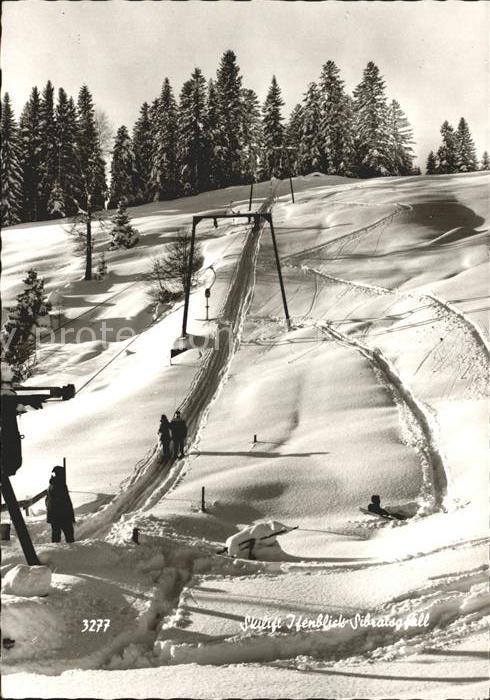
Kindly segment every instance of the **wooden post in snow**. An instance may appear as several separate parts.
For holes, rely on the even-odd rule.
[[[206,487],[202,486],[201,491],[201,512],[206,512],[205,495],[205,488]]]

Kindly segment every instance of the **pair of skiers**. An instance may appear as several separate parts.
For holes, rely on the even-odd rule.
[[[181,416],[180,411],[176,411],[173,420],[169,422],[167,416],[163,414],[160,421],[159,431],[158,431],[164,459],[166,462],[170,457],[170,443],[173,442],[173,447],[174,459],[181,458],[184,456],[185,441],[187,436],[187,426],[185,421]]]
[[[58,543],[61,539],[61,532],[63,532],[67,543],[74,543],[74,527],[75,519],[73,507],[66,483],[65,469],[60,466],[54,466],[47,491],[46,501],[47,521],[51,525],[52,533],[52,542]]]

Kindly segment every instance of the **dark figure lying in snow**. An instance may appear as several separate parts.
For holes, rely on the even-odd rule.
[[[380,503],[380,495],[372,495],[371,502],[368,506],[368,511],[382,516],[395,518],[403,520],[407,517],[399,513],[390,512],[383,508]]]

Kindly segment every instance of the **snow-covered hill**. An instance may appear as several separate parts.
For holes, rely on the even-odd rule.
[[[80,393],[69,403],[52,404],[22,417],[24,466],[12,480],[19,497],[44,489],[53,465],[67,458],[69,486],[77,509],[77,544],[51,546],[42,512],[29,520],[38,551],[54,571],[52,592],[46,599],[3,596],[2,632],[17,642],[3,657],[7,696],[80,697],[122,697],[130,683],[132,697],[415,697],[483,697],[487,674],[484,653],[489,600],[486,578],[488,535],[488,271],[486,259],[489,174],[462,175],[353,181],[319,175],[295,179],[296,203],[291,203],[286,182],[256,186],[254,209],[270,198],[292,327],[286,327],[269,228],[257,232],[241,222],[200,223],[206,264],[216,269],[209,322],[204,321],[204,277],[190,300],[189,332],[211,342],[169,361],[172,344],[181,331],[182,309],[180,303],[153,319],[142,275],[180,227],[191,223],[191,215],[226,208],[247,210],[248,188],[235,188],[129,210],[141,237],[137,248],[108,255],[110,275],[102,282],[81,282],[81,263],[72,256],[66,222],[16,226],[3,232],[4,306],[11,304],[24,271],[32,265],[63,298],[61,313],[73,336],[48,338],[39,349],[32,385],[73,382]],[[242,527],[271,518],[296,529],[282,536],[255,561],[230,560],[215,553],[227,537]],[[187,457],[164,467],[155,439],[160,413],[171,414],[180,407],[191,428]],[[404,522],[388,522],[359,512],[377,492],[385,506],[410,516]],[[78,624],[87,617],[112,618],[111,628],[87,641]],[[22,560],[15,540],[3,550],[4,572]],[[356,616],[398,620],[398,626],[354,626]],[[344,627],[322,627],[317,616],[346,619]],[[106,245],[106,233],[96,233],[97,250]],[[198,508],[203,485],[206,490],[206,513]],[[140,530],[140,545],[130,543],[134,526]],[[43,620],[30,635],[28,619]],[[114,329],[102,339],[102,321]],[[123,340],[115,337],[121,328],[130,328]]]

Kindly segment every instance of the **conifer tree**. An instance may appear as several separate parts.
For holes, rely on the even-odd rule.
[[[108,267],[104,252],[103,250],[99,257],[97,267],[94,276],[95,279],[100,281],[104,280],[106,276],[108,271]]]
[[[135,201],[138,203],[145,203],[151,200],[151,176],[153,145],[152,126],[150,118],[150,107],[146,102],[141,106],[140,115],[134,127],[133,134],[134,167],[135,171]]]
[[[37,87],[33,87],[30,97],[23,110],[19,124],[20,141],[22,156],[23,191],[24,196],[23,205],[23,219],[27,221],[37,221],[40,217],[39,206],[41,194],[42,170],[41,163],[42,143],[40,125],[40,96]]]
[[[243,88],[241,92],[242,106],[241,129],[240,140],[242,145],[240,170],[242,179],[247,182],[256,181],[258,174],[258,163],[260,155],[262,135],[261,113],[259,100],[255,92],[251,89]]]
[[[459,172],[472,172],[478,169],[477,166],[477,159],[475,146],[467,122],[462,116],[458,125],[456,136],[456,146],[457,152],[456,159],[457,167]]]
[[[323,65],[319,83],[319,94],[321,118],[319,124],[322,157],[320,167],[322,171],[331,174],[350,174],[351,164],[353,153],[353,117],[351,103],[344,89],[344,82],[340,77],[340,71],[334,61],[329,60]]]
[[[285,143],[289,153],[289,162],[291,169],[291,175],[294,176],[299,175],[301,172],[299,165],[299,155],[301,146],[303,127],[303,109],[301,104],[297,104],[293,109],[286,127],[285,134]]]
[[[486,171],[490,170],[490,158],[488,153],[489,152],[485,150],[482,155],[482,158],[480,168],[481,171]]]
[[[111,209],[123,199],[127,204],[131,204],[134,200],[135,182],[135,171],[133,147],[132,142],[126,127],[123,125],[118,130],[116,135],[112,154],[111,171],[110,205]]]
[[[176,196],[178,189],[177,144],[177,134],[178,124],[176,103],[169,80],[165,78],[159,100],[154,102],[150,111],[154,137],[151,179],[153,199],[158,200],[170,199]]]
[[[299,169],[302,174],[308,174],[319,170],[323,167],[325,173],[329,168],[329,162],[328,153],[322,151],[322,140],[319,127],[321,118],[320,105],[320,96],[317,84],[313,82],[309,85],[303,101],[302,118],[302,133],[298,159],[299,163]]]
[[[83,85],[79,92],[77,104],[77,140],[76,144],[78,160],[79,176],[74,201],[77,207],[77,215],[74,223],[73,230],[84,251],[85,259],[85,270],[84,279],[89,282],[92,278],[92,254],[93,250],[92,231],[93,210],[102,208],[105,201],[107,190],[105,178],[105,164],[102,155],[95,118],[95,112],[92,97],[86,85]]]
[[[190,79],[184,83],[180,96],[179,113],[179,145],[178,152],[179,156],[180,180],[186,193],[196,193],[205,190],[209,182],[209,168],[208,157],[209,149],[206,135],[204,130],[206,115],[206,82],[200,69],[196,67]]]
[[[85,208],[88,196],[90,198],[91,208],[103,208],[106,192],[105,165],[102,155],[95,119],[95,113],[92,96],[86,85],[83,85],[79,93],[77,104],[77,147],[80,178],[77,193],[77,201],[81,208]]]
[[[127,213],[127,205],[124,199],[119,202],[117,212],[111,219],[113,226],[111,232],[110,230],[111,240],[109,246],[111,248],[124,248],[128,249],[134,247],[139,240],[138,231],[131,226],[128,214]]]
[[[355,155],[357,171],[361,177],[374,177],[388,175],[392,172],[392,165],[390,155],[390,143],[388,121],[388,111],[385,94],[385,84],[377,66],[373,62],[369,62],[363,73],[363,79],[354,91],[355,121]]]
[[[56,158],[57,168],[55,185],[61,188],[65,216],[73,216],[77,210],[75,202],[80,177],[78,155],[76,143],[77,139],[77,120],[76,109],[73,99],[68,97],[64,89],[59,87],[56,111]],[[59,191],[51,192],[50,203],[59,198]]]
[[[9,94],[5,93],[2,103],[0,131],[1,135],[1,188],[2,192],[1,203],[1,226],[9,226],[20,222],[23,201],[22,184],[21,152],[18,129],[11,106]]]
[[[64,193],[62,188],[58,180],[55,180],[47,204],[48,214],[50,218],[60,218],[66,216],[66,207]]]
[[[213,80],[209,80],[208,85],[207,99],[205,119],[205,132],[207,135],[209,180],[209,187],[213,189],[220,187],[223,181],[223,173],[225,169],[226,141],[221,125],[220,116],[220,107],[216,87]]]
[[[42,173],[41,186],[40,211],[40,218],[49,218],[49,211],[48,204],[57,174],[57,146],[54,98],[54,87],[49,79],[43,90],[40,103],[40,120],[39,124],[41,147],[41,169]]]
[[[240,183],[242,178],[240,170],[241,160],[240,126],[242,115],[241,93],[242,79],[234,51],[228,50],[223,55],[217,73],[216,88],[219,104],[219,113],[224,143],[224,150],[222,162],[223,169],[222,171],[221,186],[227,186]]]
[[[17,381],[25,378],[27,374],[26,364],[36,347],[36,339],[35,332],[41,318],[46,316],[51,308],[51,304],[46,298],[43,279],[39,277],[35,271],[31,269],[24,280],[24,289],[17,297],[17,304],[14,310],[10,312],[7,320],[2,330],[2,353],[5,360],[12,368]]]
[[[414,154],[411,146],[413,143],[413,132],[406,116],[396,100],[392,100],[389,107],[389,130],[391,154],[392,174],[397,175],[407,175],[411,174],[413,167]]]
[[[442,143],[437,152],[437,172],[440,174],[447,174],[457,172],[457,139],[453,128],[446,119],[442,124],[440,132],[442,137]]]
[[[426,169],[426,174],[431,175],[436,174],[437,172],[437,163],[435,155],[433,151],[430,151],[429,156],[428,154]]]
[[[273,76],[263,107],[263,119],[262,123],[263,133],[263,159],[261,167],[263,179],[269,179],[273,177],[279,178],[283,175],[284,167],[284,133],[283,118],[281,109],[284,104],[276,78]]]

